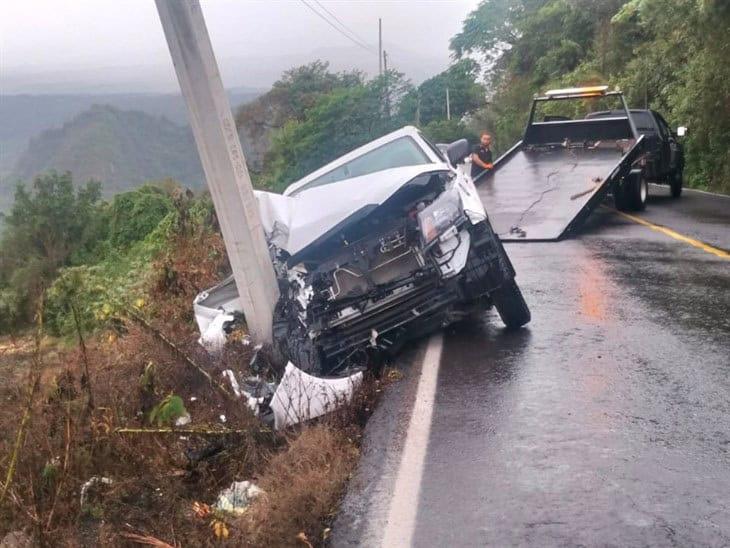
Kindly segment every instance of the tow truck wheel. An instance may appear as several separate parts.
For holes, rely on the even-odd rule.
[[[671,192],[671,196],[674,198],[679,198],[682,193],[683,184],[682,171],[676,171],[670,175],[669,180]]]
[[[646,208],[646,204],[648,195],[648,183],[641,173],[637,171],[630,174],[624,183],[622,189],[624,204],[624,208],[616,207],[619,209],[628,209],[634,211],[642,211]]]
[[[614,205],[616,209],[620,211],[624,211],[628,209],[625,186],[622,184],[616,184],[613,190]]]
[[[508,329],[516,329],[528,323],[531,319],[531,314],[519,288],[513,279],[492,293],[491,297],[500,316]]]

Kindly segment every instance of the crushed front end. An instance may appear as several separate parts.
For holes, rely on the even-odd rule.
[[[346,375],[379,362],[381,358],[397,351],[405,342],[455,322],[474,312],[502,302],[505,294],[518,298],[522,312],[507,322],[511,328],[529,322],[529,312],[514,282],[514,270],[481,205],[472,201],[468,182],[460,179],[453,171],[433,171],[421,174],[406,184],[381,205],[364,207],[324,234],[306,248],[291,256],[280,253],[276,262],[280,273],[282,295],[275,312],[274,333],[275,343],[286,358],[307,373],[329,376]]]

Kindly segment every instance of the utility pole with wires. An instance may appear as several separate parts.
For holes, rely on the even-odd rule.
[[[200,5],[199,0],[156,0],[157,8],[188,112],[190,123],[218,219],[249,331],[254,338],[261,342],[270,342],[272,338],[272,319],[279,292],[264,233],[258,207],[228,99],[220,75]]]
[[[378,29],[378,46],[379,68],[379,76],[382,76],[383,72],[383,60],[382,37],[382,20],[380,17],[378,21],[379,22]]]

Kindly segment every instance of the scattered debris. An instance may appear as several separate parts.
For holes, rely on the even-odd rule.
[[[351,400],[356,388],[362,383],[363,377],[362,370],[348,377],[340,378],[322,378],[310,375],[299,369],[289,362],[271,401],[270,406],[273,412],[275,428],[279,429],[324,415],[343,405]]]
[[[265,492],[250,481],[242,481],[240,482],[234,482],[226,489],[219,494],[216,502],[213,507],[218,510],[237,516],[242,515],[252,501]]]
[[[113,484],[113,480],[111,478],[100,476],[93,476],[82,485],[80,495],[80,506],[83,510],[86,502],[89,489],[93,487],[98,484],[109,485]]]
[[[227,332],[225,329],[235,321],[235,317],[231,314],[220,311],[212,320],[211,320],[206,329],[201,335],[199,342],[209,353],[214,354],[220,353],[225,345]]]
[[[175,426],[185,426],[191,423],[191,415],[187,412],[175,419]]]
[[[242,395],[239,384],[234,373],[231,369],[227,369],[222,372],[223,376],[229,380],[232,389],[236,397],[240,398]]]
[[[313,546],[309,540],[304,532],[300,532],[297,536],[296,539],[306,546],[308,548],[313,548]]]

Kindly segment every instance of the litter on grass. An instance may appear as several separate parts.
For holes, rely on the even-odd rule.
[[[220,493],[214,506],[215,509],[237,516],[243,515],[252,501],[265,492],[250,481],[242,481],[240,482],[234,482],[226,489]]]

